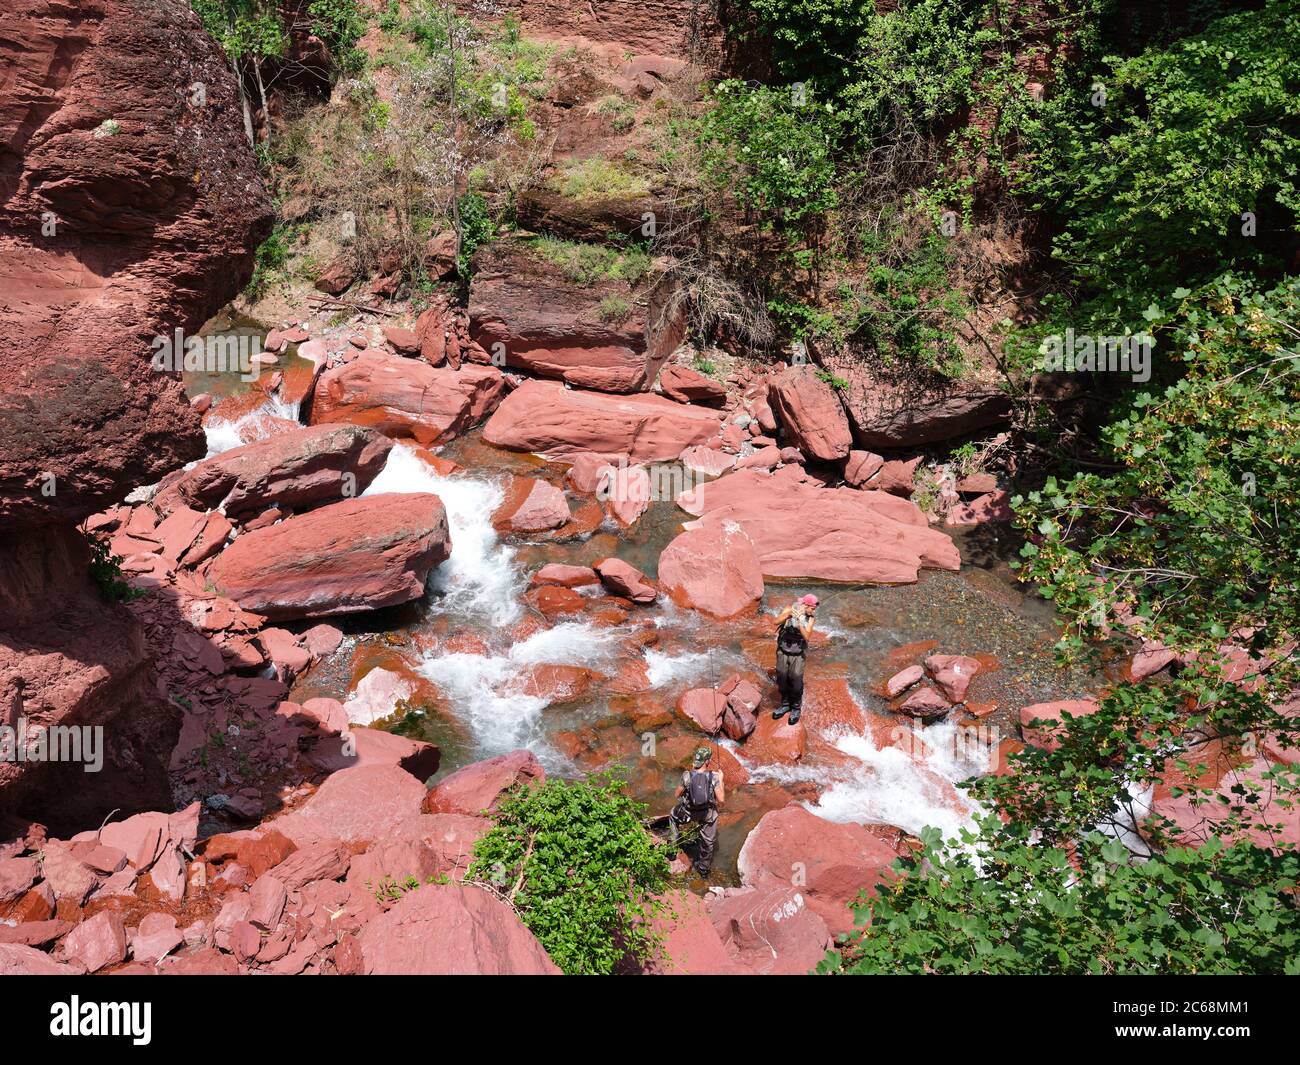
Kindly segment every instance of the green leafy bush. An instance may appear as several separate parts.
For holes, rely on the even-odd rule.
[[[531,242],[532,248],[546,260],[560,267],[567,277],[573,281],[584,285],[599,281],[622,281],[634,285],[650,271],[652,258],[643,248],[633,245],[625,247],[566,241],[550,237],[543,237]]]
[[[577,782],[551,779],[542,787],[517,792],[503,801],[495,815],[496,826],[476,843],[469,876],[492,884],[512,901],[527,926],[565,974],[610,974],[629,955],[645,961],[656,954],[658,941],[649,924],[663,907],[655,898],[667,885],[670,862],[665,848],[657,844],[642,825],[644,808],[628,797],[624,780],[608,776]]]

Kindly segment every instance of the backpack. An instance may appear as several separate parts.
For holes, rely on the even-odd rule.
[[[691,770],[690,774],[686,797],[689,805],[693,810],[702,810],[712,807],[714,800],[714,785],[711,772]]]

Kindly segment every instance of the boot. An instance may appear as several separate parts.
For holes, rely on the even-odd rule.
[[[787,703],[783,702],[779,708],[773,712],[773,719],[779,719],[791,711]]]
[[[801,707],[794,707],[790,713],[789,724],[794,725],[799,722],[801,714]]]

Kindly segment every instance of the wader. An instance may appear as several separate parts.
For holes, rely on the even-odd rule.
[[[689,825],[698,825],[693,846],[689,839],[683,846],[690,854],[693,849],[692,861],[701,877],[709,874],[716,849],[718,815],[711,774],[706,771],[691,770],[686,779],[687,789],[672,810],[669,820],[669,837],[671,845],[677,846],[679,838]],[[690,783],[697,775],[707,777],[707,802],[703,805],[693,804]]]
[[[788,620],[778,633],[776,663],[777,682],[782,702],[776,716],[783,716],[787,709],[791,714],[791,723],[797,723],[801,714],[807,641],[793,620]]]

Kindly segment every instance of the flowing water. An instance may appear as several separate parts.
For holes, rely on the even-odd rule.
[[[761,814],[795,799],[830,820],[889,823],[913,833],[933,824],[951,836],[969,821],[975,807],[955,783],[994,768],[1000,739],[1013,735],[1017,708],[1032,702],[1083,695],[1094,679],[1061,671],[1052,658],[1051,608],[1016,585],[1004,560],[1013,552],[1008,533],[981,528],[957,538],[966,563],[960,573],[924,571],[915,585],[888,587],[769,583],[759,617],[720,624],[662,599],[617,625],[595,620],[596,610],[542,624],[524,598],[530,573],[546,562],[588,564],[615,553],[654,577],[659,553],[688,517],[671,502],[654,503],[633,529],[621,533],[608,523],[584,539],[564,543],[503,540],[490,523],[510,473],[558,478],[563,467],[491,448],[474,432],[442,449],[464,471],[441,477],[401,443],[365,494],[433,492],[447,507],[452,554],[432,575],[422,603],[338,621],[348,634],[341,653],[302,679],[291,698],[331,695],[342,700],[368,670],[382,666],[409,678],[416,693],[385,727],[437,742],[443,753],[440,776],[470,762],[521,747],[532,749],[552,775],[576,776],[617,764],[625,769],[634,793],[655,812],[667,812],[685,760],[704,738],[671,712],[683,690],[719,683],[734,671],[747,675],[765,689],[764,713],[775,703],[764,657],[772,643],[771,616],[807,590],[823,599],[817,627],[830,639],[810,652],[804,720],[809,732],[808,752],[798,763],[763,762],[740,745],[720,740],[750,772],[750,783],[733,791],[723,812],[715,883],[733,880],[738,847]],[[979,654],[989,670],[976,678],[969,698],[988,711],[984,717],[919,728],[887,712],[878,688],[886,677],[930,652]],[[528,682],[539,666],[582,667],[597,676],[577,697],[554,703]],[[264,414],[296,419],[297,411],[275,409],[274,402],[229,421],[209,417],[209,444],[214,453],[240,442],[240,426]],[[640,679],[629,687],[621,680],[630,673]]]

